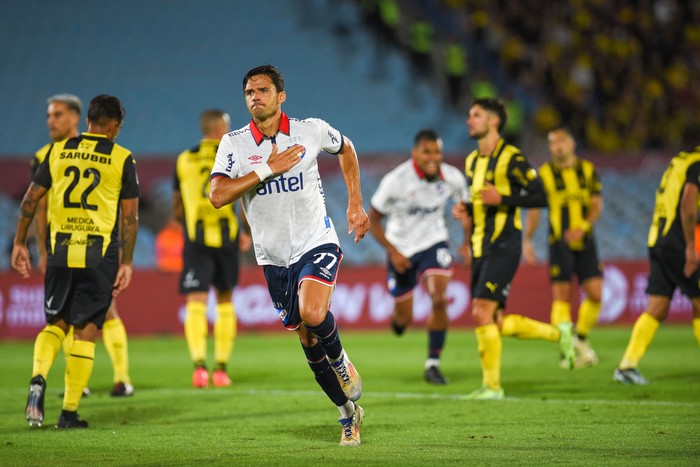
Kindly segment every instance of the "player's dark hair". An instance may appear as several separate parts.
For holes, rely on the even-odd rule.
[[[440,138],[438,134],[434,129],[430,128],[426,128],[418,131],[414,138],[414,147],[417,147],[420,142],[424,140],[429,141],[438,141]]]
[[[248,82],[253,76],[260,75],[264,75],[269,77],[278,92],[284,91],[284,79],[276,68],[271,65],[267,64],[254,68],[247,72],[243,79],[243,89],[245,92],[245,88]]]
[[[123,121],[125,116],[125,110],[120,101],[117,97],[104,94],[94,97],[90,102],[87,117],[88,121],[101,125],[105,125],[111,120],[116,120],[120,125]]]
[[[498,116],[500,121],[498,131],[501,132],[505,126],[507,117],[507,114],[505,106],[501,100],[496,98],[479,98],[474,100],[470,106],[470,110],[473,106],[477,105],[490,112],[494,113]]]

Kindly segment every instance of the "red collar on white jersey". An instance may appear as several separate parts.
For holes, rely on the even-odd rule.
[[[253,120],[251,118],[250,127],[253,138],[258,146],[261,144],[264,139],[269,138],[260,131]],[[280,118],[280,125],[278,131],[283,133],[289,136],[290,132],[290,124],[288,116],[282,111]]]
[[[418,165],[415,160],[412,160],[413,167],[416,172],[416,173],[420,179],[424,179],[430,181],[435,181],[433,180],[429,180],[424,172]],[[441,169],[437,177],[441,180],[444,180],[444,176],[442,172],[442,170]]]

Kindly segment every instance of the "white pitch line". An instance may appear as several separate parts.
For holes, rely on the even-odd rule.
[[[137,388],[133,400],[138,400],[138,394],[185,395],[229,395],[233,397],[242,395],[257,396],[281,396],[318,397],[323,395],[320,389],[316,391],[306,390],[257,389],[219,388],[202,389],[188,388],[153,388],[141,389]],[[616,400],[594,399],[560,399],[513,397],[506,397],[501,401],[496,402],[535,403],[549,404],[608,405],[641,406],[654,406],[700,408],[700,402],[687,402],[655,400]],[[364,398],[393,399],[434,400],[441,400],[464,401],[466,396],[461,394],[417,393],[393,392],[368,392],[363,393]],[[26,389],[10,388],[1,388],[0,395],[22,395],[26,394]]]
[[[633,400],[575,399],[545,399],[539,398],[505,397],[503,401],[522,403],[537,403],[596,405],[602,405],[606,404],[635,406],[642,405],[680,407],[700,407],[700,402],[686,402],[645,400],[637,401]],[[363,393],[364,398],[429,400],[449,400],[460,401],[465,400],[465,395],[461,394],[421,393],[389,392],[368,392]],[[210,389],[205,392],[216,391],[217,394],[244,394],[254,396],[287,396],[310,397],[318,397],[323,394],[320,389],[318,391],[302,390],[260,389],[243,389],[239,390],[221,389]],[[148,392],[183,393],[202,393],[202,389],[173,389],[163,388],[161,389],[149,389]]]

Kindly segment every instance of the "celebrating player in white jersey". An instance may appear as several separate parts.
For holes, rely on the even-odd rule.
[[[334,317],[329,308],[342,254],[333,224],[327,214],[316,157],[323,151],[338,155],[348,193],[348,233],[355,231],[355,243],[363,238],[369,228],[369,219],[362,206],[358,160],[352,142],[325,122],[318,119],[297,120],[287,117],[280,109],[286,98],[283,78],[273,66],[265,65],[249,70],[243,80],[244,98],[253,120],[246,126],[222,137],[211,176],[210,200],[217,209],[241,198],[251,230],[257,262],[262,265],[272,300],[284,325],[298,333],[305,355],[318,383],[341,413],[339,421],[342,425],[341,446],[360,445],[360,428],[364,412],[355,402],[362,394],[362,380],[342,347]]]
[[[388,269],[387,286],[395,301],[392,320],[392,328],[397,335],[401,335],[413,318],[413,290],[421,278],[431,298],[432,308],[427,323],[429,339],[428,356],[425,365],[425,379],[431,384],[446,384],[447,380],[440,370],[440,358],[444,345],[448,324],[446,291],[452,274],[452,258],[448,242],[448,232],[445,220],[445,209],[448,201],[463,202],[468,199],[466,180],[458,168],[442,163],[442,141],[433,129],[422,129],[415,135],[412,158],[385,175],[371,201],[372,208],[370,212],[371,232],[388,252]],[[381,220],[387,216],[386,232],[382,226]],[[464,242],[468,242],[469,236],[465,229]]]

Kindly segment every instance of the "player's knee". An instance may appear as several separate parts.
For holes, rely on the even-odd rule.
[[[220,291],[217,291],[217,302],[220,303],[227,303],[232,301],[233,293],[232,289],[228,290]]]
[[[303,347],[308,348],[313,347],[317,342],[317,338],[314,334],[305,332],[303,333],[299,333],[299,339]]]
[[[554,301],[560,301],[569,302],[571,295],[571,290],[569,282],[558,281],[552,284],[552,296]]]
[[[582,288],[588,299],[596,303],[600,303],[602,300],[602,278],[598,277],[594,277],[584,281]]]
[[[692,308],[693,312],[693,318],[695,319],[699,319],[700,317],[700,297],[696,297],[691,299]]]
[[[106,315],[106,321],[111,320],[118,319],[120,318],[113,300],[108,309]]]
[[[96,325],[92,323],[88,323],[80,327],[74,326],[74,339],[84,341],[95,342],[97,335],[98,330]]]
[[[448,301],[446,295],[443,293],[436,293],[431,295],[432,305],[434,312],[439,313],[443,312],[447,309]]]
[[[412,321],[412,313],[403,311],[395,308],[393,312],[393,321],[398,325],[404,327],[408,326]]]
[[[664,297],[657,297],[651,296],[646,311],[646,313],[650,315],[658,321],[663,322],[667,317],[670,305],[670,300]]]
[[[326,316],[328,310],[326,306],[311,306],[307,305],[307,306],[300,308],[300,315],[303,322],[307,325],[312,326],[316,326],[322,323]]]
[[[490,324],[494,323],[494,318],[496,307],[490,301],[481,299],[474,299],[472,302],[472,317],[474,321],[477,326],[481,326]]]
[[[602,293],[598,292],[596,293],[592,293],[587,295],[588,299],[597,304],[600,304],[602,300]]]

